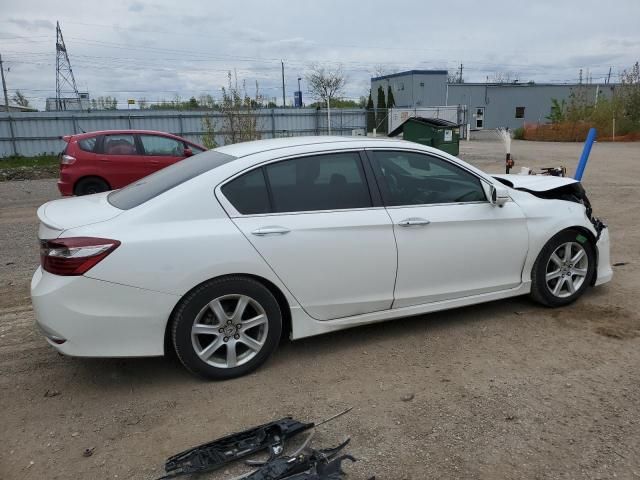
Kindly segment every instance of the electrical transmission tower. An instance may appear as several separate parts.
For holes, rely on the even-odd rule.
[[[80,96],[76,84],[68,54],[63,37],[59,22],[57,22],[56,27],[56,110],[66,110],[66,106],[63,93],[67,92],[77,99],[78,107],[80,104]]]

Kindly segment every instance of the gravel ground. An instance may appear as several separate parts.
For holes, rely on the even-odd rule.
[[[347,468],[351,479],[365,479],[375,474],[377,479],[470,478],[600,479],[640,477],[640,317],[639,313],[640,212],[637,192],[640,187],[640,144],[595,144],[584,182],[598,216],[605,217],[611,228],[613,262],[619,262],[612,283],[591,290],[573,306],[555,310],[540,307],[523,297],[360,328],[295,342],[286,342],[267,365],[247,377],[224,382],[206,382],[190,376],[171,358],[117,360],[65,358],[55,353],[35,330],[27,287],[38,260],[35,207],[57,196],[54,179],[0,182],[0,432],[0,479],[157,478],[166,457],[193,445],[288,414],[302,420],[319,420],[352,405],[353,412],[319,429],[313,442],[326,447],[351,435],[350,452],[360,460]],[[572,173],[582,146],[574,144],[514,142],[512,150],[518,166],[568,166]],[[463,143],[461,157],[490,172],[501,172],[503,156],[500,143],[488,141]],[[198,478],[228,478],[230,471]],[[84,448],[95,448],[93,456],[83,457]]]

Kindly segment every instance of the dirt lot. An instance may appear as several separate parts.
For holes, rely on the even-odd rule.
[[[0,479],[134,478],[151,479],[160,476],[164,458],[187,447],[287,414],[305,420],[318,420],[351,405],[353,412],[319,429],[314,444],[329,446],[349,434],[352,438],[351,453],[361,460],[348,468],[349,478],[408,479],[439,478],[591,478],[640,478],[640,228],[640,144],[596,144],[584,179],[597,215],[604,217],[611,227],[613,262],[621,262],[611,284],[594,289],[572,307],[556,310],[539,307],[525,297],[392,322],[284,344],[270,362],[249,377],[212,384],[190,376],[171,359],[98,360],[65,358],[55,353],[35,330],[28,294],[30,277],[37,264],[35,207],[57,196],[54,180],[0,182],[0,460]],[[517,165],[543,166],[567,165],[572,173],[582,145],[514,142],[513,150]],[[503,155],[500,144],[488,141],[464,142],[462,158],[490,172],[501,172]],[[83,457],[84,448],[96,448],[91,457]],[[222,473],[201,478],[228,478]]]

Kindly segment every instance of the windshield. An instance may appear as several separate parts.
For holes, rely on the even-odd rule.
[[[138,206],[175,187],[204,173],[235,159],[235,157],[215,151],[208,151],[188,158],[158,171],[108,195],[108,200],[111,205],[122,210],[127,210]]]

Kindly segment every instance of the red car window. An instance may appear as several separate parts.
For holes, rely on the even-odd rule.
[[[78,141],[78,145],[81,150],[88,152],[94,152],[96,145],[97,141],[97,137],[90,137]]]
[[[200,148],[196,146],[185,142],[185,148],[190,149],[194,155],[206,151],[205,149]]]
[[[184,145],[182,141],[179,141],[172,138],[155,135],[140,135],[140,140],[141,140],[145,155],[158,156],[171,156],[184,157]]]
[[[109,135],[105,136],[104,145],[104,153],[108,155],[136,155],[137,151],[135,145],[135,141],[133,135],[125,134],[120,135]]]

